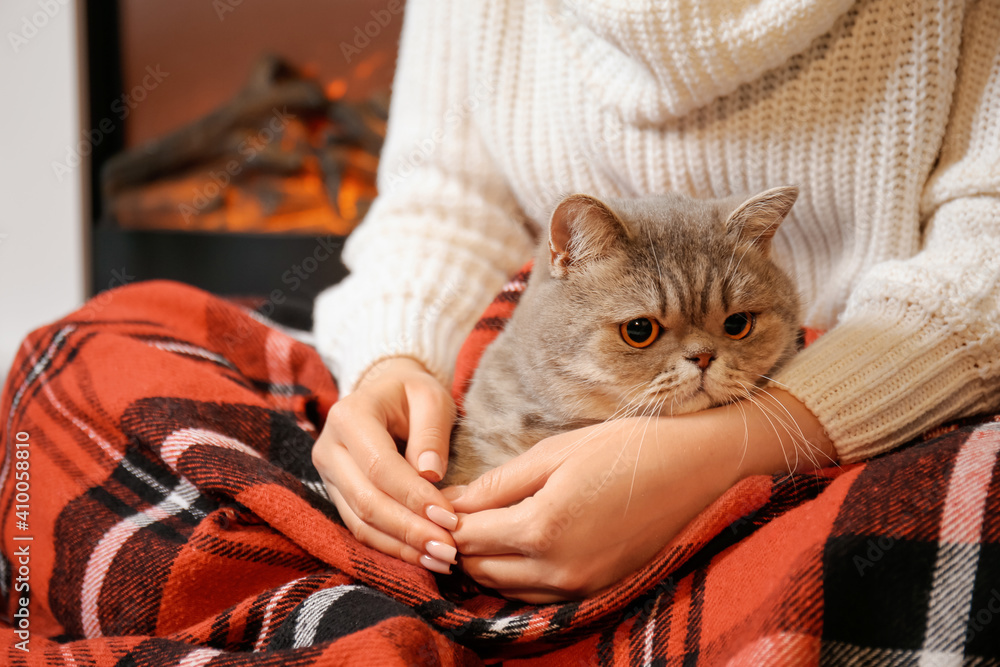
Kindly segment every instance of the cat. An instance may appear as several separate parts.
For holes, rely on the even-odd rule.
[[[700,200],[676,194],[604,201],[581,193],[562,199],[551,216],[548,238],[540,242],[530,279],[508,325],[483,354],[464,401],[464,413],[453,433],[448,471],[440,486],[467,483],[552,435],[626,415],[676,415],[710,408],[745,398],[796,352],[800,318],[799,298],[793,282],[769,257],[772,238],[797,198],[798,188],[784,185],[750,197]]]

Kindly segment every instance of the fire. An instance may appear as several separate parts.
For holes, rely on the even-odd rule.
[[[328,99],[332,101],[342,99],[347,91],[348,85],[346,79],[338,78],[331,81],[326,85],[325,90]]]
[[[359,202],[363,200],[372,201],[376,193],[375,188],[367,180],[354,175],[348,175],[343,180],[338,195],[338,208],[343,218],[352,219],[359,217]]]
[[[384,52],[376,51],[373,55],[361,61],[354,70],[353,75],[357,80],[365,80],[369,78],[378,70],[390,63],[387,63],[388,54]]]
[[[262,61],[251,85],[225,106],[223,116],[237,119],[224,131],[200,121],[154,144],[154,148],[140,147],[116,157],[114,168],[106,170],[104,184],[106,205],[121,227],[134,229],[225,230],[237,232],[296,232],[346,235],[355,227],[376,195],[375,178],[387,112],[384,103],[373,99],[357,102],[346,99],[351,80],[366,78],[385,63],[386,54],[375,54],[357,65],[349,78],[336,78],[323,85],[275,59]],[[218,143],[199,146],[194,160],[188,147],[194,138],[204,140],[207,135]],[[185,146],[178,156],[168,153],[171,146]],[[285,109],[279,122],[270,109]],[[135,177],[146,172],[156,174],[152,179]],[[313,85],[319,94],[309,96]]]

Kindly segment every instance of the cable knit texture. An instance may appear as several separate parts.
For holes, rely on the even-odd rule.
[[[868,458],[948,419],[998,406],[1000,374],[1000,3],[935,0],[766,0],[744,3],[696,0],[500,0],[478,3],[456,0],[409,0],[388,133],[379,175],[380,197],[344,251],[352,276],[320,296],[316,309],[316,340],[345,392],[372,363],[396,353],[415,357],[448,383],[459,346],[490,298],[527,258],[555,203],[571,191],[606,196],[636,196],[674,190],[708,198],[755,191],[796,183],[802,195],[774,241],[775,257],[796,279],[807,307],[806,324],[830,331],[775,377],[819,417],[845,462]]]

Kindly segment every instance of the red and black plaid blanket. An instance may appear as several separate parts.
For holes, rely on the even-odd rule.
[[[316,353],[238,307],[188,287],[163,282],[131,285],[102,296],[74,315],[35,332],[25,341],[8,377],[0,411],[2,531],[3,665],[202,665],[463,664],[504,661],[524,665],[865,664],[997,664],[1000,648],[1000,425],[994,417],[963,422],[868,463],[799,475],[749,478],[707,509],[648,565],[606,593],[578,603],[533,606],[503,599],[457,575],[442,578],[363,547],[342,526],[311,465],[309,450],[338,391]],[[461,385],[482,346],[510,315],[520,283],[516,279],[494,304],[470,339],[457,384]]]

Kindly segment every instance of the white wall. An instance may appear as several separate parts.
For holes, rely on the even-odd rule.
[[[0,5],[0,377],[5,376],[22,338],[32,329],[64,315],[81,304],[85,295],[85,232],[82,187],[86,164],[73,168],[58,176],[52,163],[66,164],[68,151],[78,152],[81,136],[79,95],[81,63],[78,49],[77,22],[82,10],[74,0],[1,0]]]

